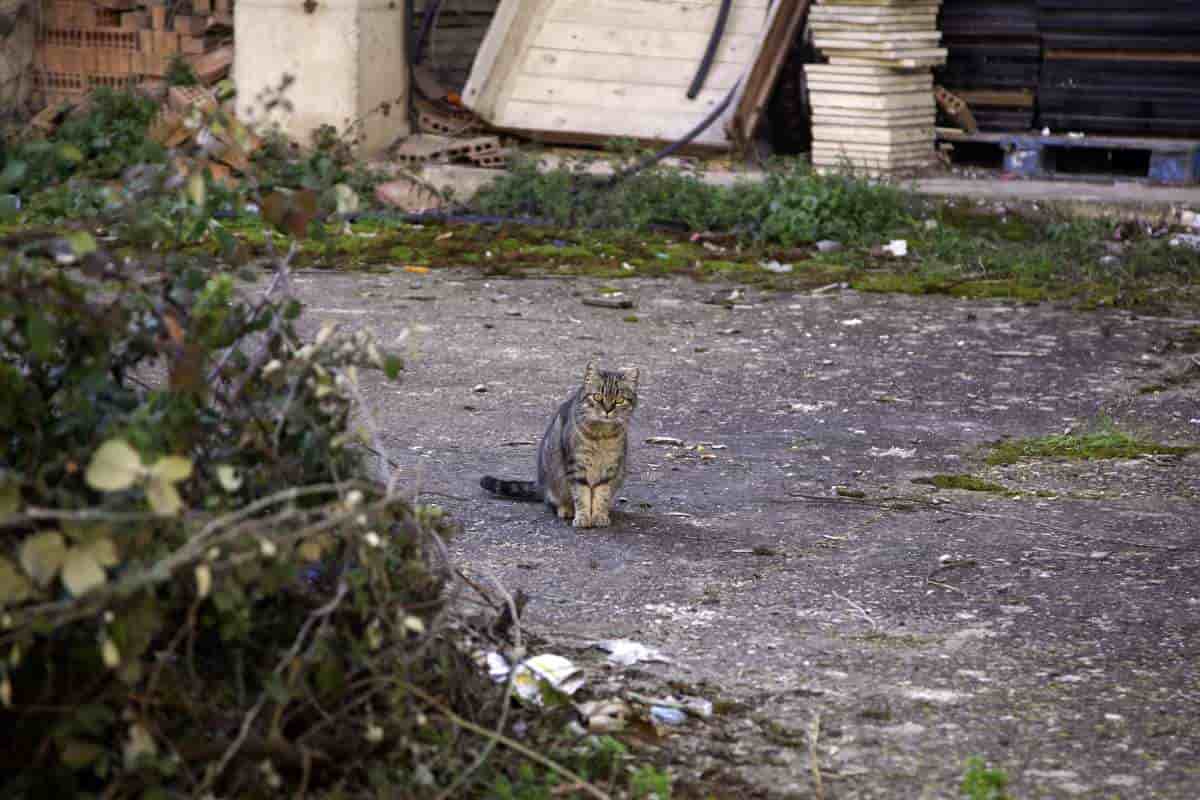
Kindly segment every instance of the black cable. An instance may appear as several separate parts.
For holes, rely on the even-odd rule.
[[[423,13],[421,27],[413,43],[412,54],[410,62],[413,66],[422,62],[425,44],[439,16],[443,0],[429,0],[423,8]]]
[[[695,99],[701,89],[714,62],[718,47],[723,36],[729,14],[732,4],[732,0],[722,0],[714,28],[697,72],[690,86],[686,95],[688,99]]]

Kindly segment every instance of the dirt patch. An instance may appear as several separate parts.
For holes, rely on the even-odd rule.
[[[828,798],[952,797],[973,754],[1006,771],[1015,797],[1192,798],[1200,772],[1200,454],[1084,461],[1035,458],[989,467],[980,454],[1003,437],[1041,437],[1085,427],[1103,416],[1141,438],[1179,447],[1200,443],[1200,413],[1194,383],[1139,394],[1168,367],[1153,349],[1185,328],[1119,313],[899,295],[772,293],[750,287],[731,304],[705,302],[736,287],[674,278],[632,278],[619,287],[638,304],[633,312],[583,305],[607,284],[586,278],[507,280],[454,269],[421,276],[397,270],[377,276],[304,273],[296,281],[310,306],[308,324],[335,319],[409,348],[410,367],[402,385],[367,387],[404,480],[455,513],[465,528],[451,546],[471,575],[529,592],[528,625],[548,635],[555,650],[584,662],[596,691],[688,692],[714,700],[718,713],[644,747],[669,764],[690,795],[813,797],[818,774]],[[480,474],[528,477],[543,425],[590,359],[643,368],[631,475],[612,528],[578,533],[538,505],[496,501],[476,486]],[[613,670],[587,644],[621,635],[661,648],[675,663]],[[931,475],[971,475],[1006,492],[913,483]],[[650,436],[677,437],[683,445],[643,443]]]

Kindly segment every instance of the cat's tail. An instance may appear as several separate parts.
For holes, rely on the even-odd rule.
[[[545,497],[542,489],[533,481],[502,480],[491,476],[484,476],[480,481],[481,487],[494,494],[513,499],[527,501],[541,501]]]

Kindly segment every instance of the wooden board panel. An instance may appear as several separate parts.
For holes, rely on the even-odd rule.
[[[616,81],[632,85],[687,87],[696,72],[696,61],[689,59],[657,59],[652,70],[647,69],[645,61],[635,56],[589,53],[541,48],[531,48],[522,68],[522,75],[530,76],[570,79],[581,81]],[[714,64],[704,85],[706,89],[730,89],[743,71],[741,65],[729,63]]]
[[[663,24],[663,3],[656,0],[559,0],[551,9],[548,18],[551,22],[631,28],[656,29]],[[714,27],[719,7],[718,3],[693,4],[681,3],[670,23],[670,31],[698,33],[709,36]],[[762,28],[767,14],[766,3],[748,3],[735,0],[726,24],[725,34],[739,34],[756,36]]]
[[[634,113],[654,112],[674,106],[682,107],[685,113],[705,114],[717,106],[727,91],[719,89],[706,89],[701,91],[694,100],[687,100],[684,87],[633,85],[615,81],[588,81],[588,93],[586,105],[595,108]],[[511,96],[512,100],[555,106],[577,102],[579,82],[573,80],[522,75],[516,83]]]
[[[701,120],[703,114],[644,113],[633,115],[615,114],[610,110],[587,105],[546,104],[512,100],[505,104],[502,114],[496,119],[496,124],[505,128],[598,136],[604,137],[625,136],[656,140],[675,140]]]
[[[542,27],[533,42],[534,47],[582,52],[617,54],[649,59],[670,58],[694,58],[697,64],[708,43],[709,33],[678,32],[660,28],[626,28],[618,26],[599,26],[547,21]],[[716,62],[744,63],[751,57],[755,43],[755,36],[733,34],[723,37],[716,55]]]

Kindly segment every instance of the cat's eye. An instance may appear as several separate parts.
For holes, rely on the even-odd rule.
[[[625,398],[623,397],[617,397],[614,401],[616,405],[621,405],[626,403],[627,402]]]

